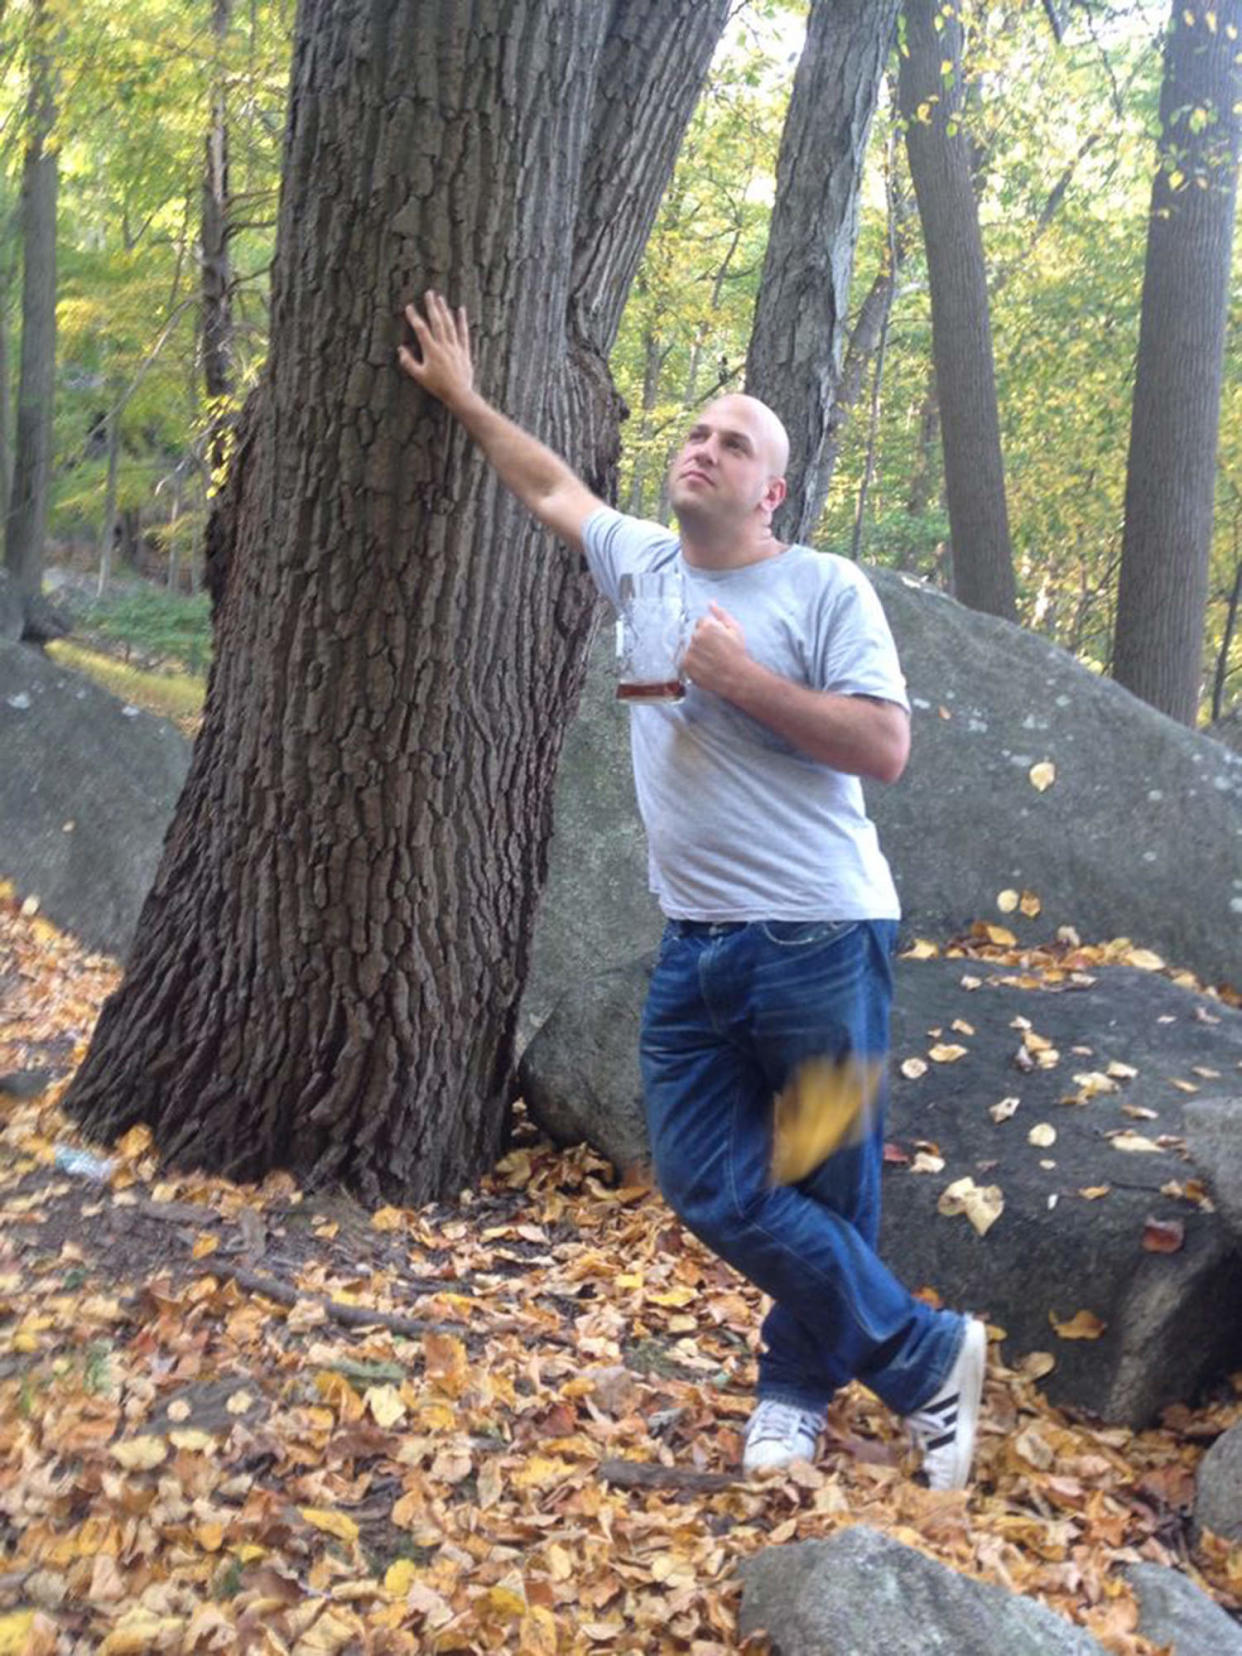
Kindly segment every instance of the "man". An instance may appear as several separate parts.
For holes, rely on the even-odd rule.
[[[901,775],[909,750],[909,709],[891,635],[872,587],[850,562],[776,540],[771,519],[784,497],[788,439],[775,413],[751,396],[724,395],[701,413],[671,465],[670,492],[681,536],[610,510],[554,454],[474,391],[467,315],[429,291],[424,314],[406,310],[419,349],[400,348],[405,373],[443,402],[477,442],[502,482],[549,528],[585,555],[598,587],[615,602],[623,573],[666,569],[682,574],[695,625],[683,658],[684,702],[643,705],[632,711],[632,754],[655,891],[668,920],[643,1017],[640,1058],[655,1169],[666,1200],[693,1232],[775,1300],[764,1325],[758,1403],[747,1429],[743,1466],[750,1473],[813,1457],[827,1402],[838,1388],[858,1377],[908,1422],[932,1488],[961,1488],[969,1480],[986,1354],[983,1324],[917,1301],[876,1256],[883,1140],[879,1108],[869,1108],[886,1055],[898,899],[862,799],[861,776],[889,783]],[[773,1179],[775,1101],[811,1097],[825,1073],[858,1096],[850,1125],[826,1158],[782,1184]]]

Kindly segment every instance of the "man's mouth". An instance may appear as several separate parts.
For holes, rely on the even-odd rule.
[[[682,480],[693,481],[698,481],[710,484],[712,480],[709,475],[695,468],[684,468],[680,475]]]

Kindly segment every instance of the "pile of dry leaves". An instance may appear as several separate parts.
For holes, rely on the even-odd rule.
[[[1242,1605],[1242,1549],[1211,1543],[1191,1555],[1186,1521],[1196,1465],[1207,1444],[1242,1415],[1242,1383],[1201,1411],[1170,1410],[1161,1429],[1139,1433],[1075,1422],[1046,1405],[1031,1379],[993,1365],[976,1487],[967,1495],[930,1493],[916,1485],[893,1420],[860,1388],[837,1399],[821,1464],[766,1482],[740,1480],[737,1471],[761,1309],[757,1295],[697,1246],[647,1188],[617,1186],[590,1152],[559,1153],[527,1133],[490,1178],[452,1206],[368,1214],[342,1199],[309,1199],[281,1174],[252,1189],[198,1176],[163,1177],[144,1129],[115,1145],[102,1181],[64,1167],[73,1138],[52,1088],[0,1099],[0,1653],[331,1652],[722,1653],[737,1649],[735,1563],[755,1549],[865,1521],[957,1568],[1037,1596],[1120,1653],[1150,1652],[1118,1564],[1142,1558],[1180,1566],[1230,1609]],[[0,1073],[74,1062],[115,972],[0,894]]]

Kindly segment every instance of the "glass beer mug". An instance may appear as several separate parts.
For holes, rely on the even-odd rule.
[[[685,696],[685,682],[681,673],[681,658],[688,639],[688,621],[682,577],[674,572],[626,574],[620,579],[617,633],[618,678],[616,697],[637,702],[679,701]]]

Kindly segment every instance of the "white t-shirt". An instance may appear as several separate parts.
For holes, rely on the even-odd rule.
[[[721,697],[690,684],[683,702],[631,705],[631,743],[637,798],[648,841],[651,889],[670,918],[710,921],[896,919],[900,912],[895,886],[866,812],[860,780],[809,757]],[[909,709],[895,646],[876,593],[855,564],[796,544],[774,557],[734,570],[715,572],[687,565],[670,530],[602,507],[587,520],[582,537],[596,585],[616,605],[622,574],[665,569],[681,572],[692,624],[715,601],[739,623],[751,656],[777,674],[815,689],[876,697]]]

